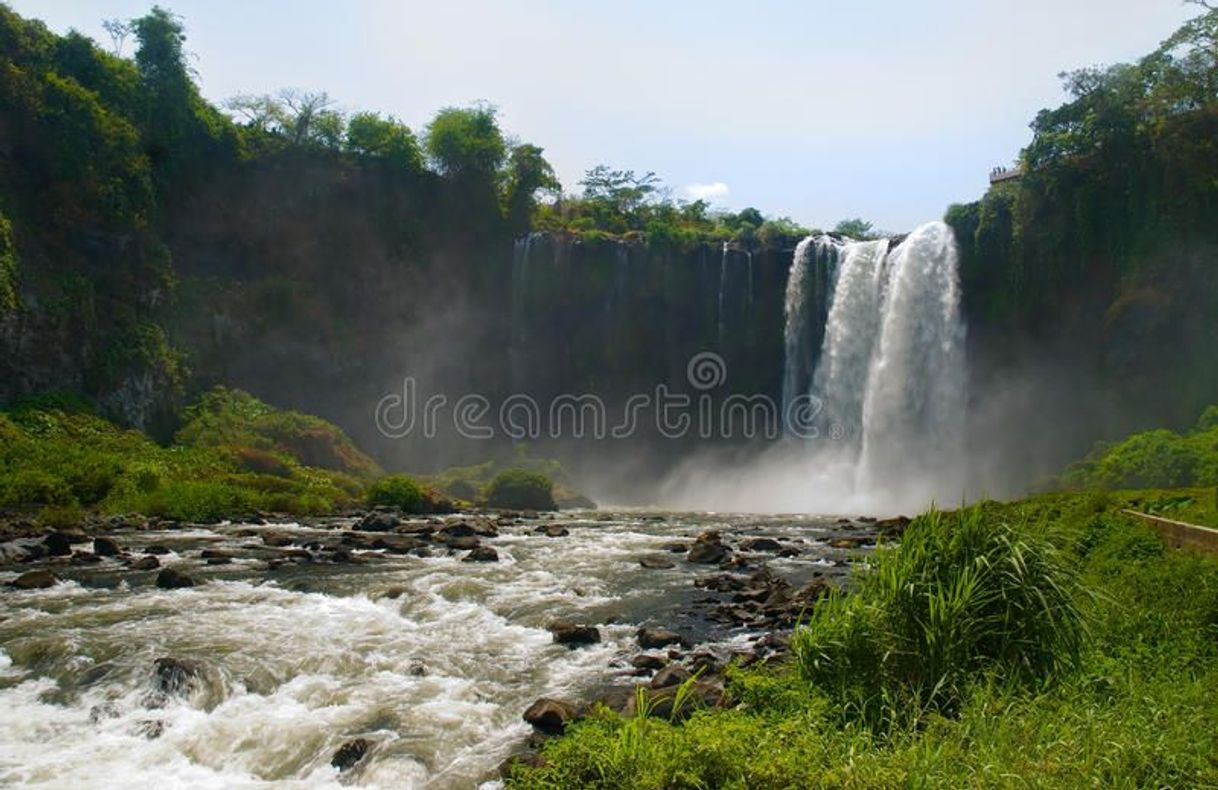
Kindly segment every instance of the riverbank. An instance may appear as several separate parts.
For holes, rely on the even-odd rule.
[[[1011,504],[987,503],[958,515],[914,521],[905,541],[938,549],[921,559],[878,556],[856,602],[823,604],[810,629],[796,636],[795,658],[775,667],[729,670],[725,697],[712,708],[692,709],[682,716],[623,716],[602,707],[544,746],[536,760],[511,767],[508,787],[746,787],[1039,786],[1043,787],[1116,786],[1203,787],[1218,781],[1218,559],[1169,549],[1147,528],[1119,512],[1132,501],[1163,492],[1053,494]],[[972,560],[956,563],[945,536],[970,529],[955,519],[973,519],[976,535],[1004,535],[994,574],[1035,574],[1042,563],[1041,583],[1012,585],[980,601],[969,597],[997,581]],[[912,570],[931,597],[903,602],[897,593],[882,593],[886,579]],[[868,599],[885,604],[880,612],[869,609]],[[1032,590],[1052,597],[1025,597]]]

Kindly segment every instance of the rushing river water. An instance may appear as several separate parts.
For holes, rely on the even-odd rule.
[[[696,609],[709,595],[691,580],[719,569],[691,564],[664,549],[708,529],[721,528],[734,544],[755,535],[776,538],[798,556],[760,558],[772,572],[797,581],[833,569],[843,553],[824,544],[835,528],[833,519],[618,513],[560,517],[569,534],[552,538],[534,531],[540,521],[520,519],[482,542],[499,552],[498,563],[461,562],[463,552],[422,557],[371,552],[347,562],[268,563],[262,533],[271,530],[305,546],[333,539],[342,525],[238,525],[114,533],[131,558],[154,546],[162,566],[182,569],[204,582],[190,589],[158,590],[154,571],[134,572],[120,559],[52,566],[67,581],[46,589],[0,593],[0,784],[55,787],[472,787],[494,778],[496,765],[521,747],[532,731],[520,715],[539,696],[582,699],[611,684],[631,682],[628,659],[640,652],[634,634],[643,623],[671,627],[694,641],[747,645],[748,632],[708,622]],[[153,662],[166,656],[202,661],[203,678],[181,695],[158,691]],[[600,626],[602,642],[575,650],[555,644],[545,625],[558,617]],[[342,775],[330,762],[337,748],[356,736],[372,741],[372,750],[355,767]],[[236,560],[209,566],[199,553],[206,548],[231,553]],[[673,568],[644,568],[641,556],[671,556]],[[13,580],[27,565],[5,565],[0,582]]]

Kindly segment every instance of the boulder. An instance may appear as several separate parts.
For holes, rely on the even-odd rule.
[[[746,540],[741,546],[744,550],[754,552],[779,552],[783,547],[779,542],[771,538],[762,537]]]
[[[295,541],[294,537],[287,533],[270,531],[262,534],[262,541],[266,546],[277,547],[285,547],[290,545]]]
[[[537,527],[534,532],[538,534],[542,534],[548,537],[564,537],[570,534],[568,529],[564,526],[560,524],[545,524]]]
[[[12,587],[19,590],[45,589],[53,586],[61,581],[56,575],[47,570],[34,570],[22,574],[7,584]]]
[[[444,541],[448,548],[454,550],[472,550],[481,547],[480,538],[473,536],[466,537],[455,537]]]
[[[705,564],[717,564],[729,559],[730,551],[723,543],[719,531],[708,531],[699,536],[687,554],[687,560],[692,563]]]
[[[464,562],[498,562],[499,558],[498,553],[492,548],[484,546],[476,546],[461,560]]]
[[[669,664],[658,671],[652,679],[650,683],[651,688],[656,689],[679,685],[691,679],[692,677],[691,673],[679,664]]]
[[[103,557],[113,557],[118,556],[121,552],[120,547],[116,540],[110,537],[96,537],[93,542],[93,552],[96,556]]]
[[[64,533],[60,532],[51,532],[43,539],[49,556],[69,556],[72,552],[71,546],[72,542],[71,537]]]
[[[679,644],[683,641],[681,636],[675,632],[667,629],[643,627],[637,633],[637,640],[644,649],[655,649],[674,644]]]
[[[471,524],[463,522],[448,525],[439,530],[435,534],[439,540],[447,542],[453,539],[467,538],[479,535],[477,531]]]
[[[391,513],[381,512],[371,512],[367,515],[356,524],[355,529],[367,532],[387,532],[392,531],[398,527],[401,523],[399,518]]]
[[[177,589],[193,587],[196,583],[193,578],[172,568],[166,568],[161,570],[157,576],[155,584],[158,588],[165,589]]]
[[[836,549],[840,549],[851,550],[860,548],[867,542],[867,538],[855,537],[842,537],[831,539],[828,543],[829,546]]]
[[[546,628],[552,633],[554,642],[571,647],[597,643],[601,642],[601,634],[595,626],[577,624],[567,621],[560,621],[551,622]]]
[[[156,544],[147,546],[144,550],[145,554],[156,555],[166,555],[172,552],[167,546]]]
[[[680,542],[669,542],[671,543],[666,543],[660,546],[660,550],[672,553],[686,553],[689,549],[688,544]]]
[[[331,765],[341,772],[345,772],[355,766],[365,756],[372,746],[371,742],[364,738],[355,738],[343,744],[332,756]]]
[[[664,658],[650,654],[643,653],[635,656],[631,660],[631,665],[637,669],[648,671],[655,671],[663,669],[666,666],[667,662]]]
[[[524,720],[536,730],[546,734],[562,734],[567,724],[576,719],[576,709],[568,703],[546,698],[541,698],[528,707],[523,716]]]
[[[649,569],[670,569],[675,567],[675,563],[664,556],[646,556],[639,559],[639,564],[643,567]]]

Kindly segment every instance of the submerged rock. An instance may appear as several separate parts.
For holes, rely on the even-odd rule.
[[[146,555],[130,562],[128,566],[131,570],[144,571],[154,570],[160,567],[160,563],[157,557],[152,555]]]
[[[47,570],[37,570],[24,573],[8,583],[8,585],[19,590],[45,589],[53,586],[61,581],[56,575]]]
[[[561,537],[568,536],[570,533],[566,527],[560,524],[549,524],[538,526],[533,532],[544,535],[548,537]]]
[[[548,625],[546,629],[551,632],[556,643],[571,646],[592,644],[601,642],[601,635],[598,628],[588,625],[581,625],[566,621],[555,621]]]
[[[362,760],[372,746],[372,742],[364,738],[355,738],[343,744],[334,754],[331,759],[331,765],[341,772],[349,770]]]
[[[779,552],[783,547],[779,542],[773,539],[761,537],[763,538],[754,538],[746,541],[742,544],[741,548],[747,551],[758,552]]]
[[[647,556],[639,559],[639,564],[643,567],[649,569],[670,569],[675,567],[675,563],[663,556]]]
[[[562,734],[567,724],[576,718],[576,708],[568,703],[542,697],[532,704],[523,715],[524,720],[540,732],[548,734]]]
[[[154,660],[154,687],[156,691],[169,696],[188,694],[203,681],[205,668],[203,663],[194,659],[171,657],[161,657]]]

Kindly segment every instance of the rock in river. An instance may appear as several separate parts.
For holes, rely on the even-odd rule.
[[[463,558],[462,562],[498,562],[499,557],[496,551],[492,548],[484,546],[476,546]]]
[[[346,771],[353,767],[364,757],[373,744],[365,738],[356,738],[345,743],[333,754],[330,764],[341,772]]]
[[[525,711],[523,719],[538,731],[548,734],[562,734],[567,724],[576,718],[575,708],[570,704],[547,698],[540,698]]]
[[[8,583],[12,587],[20,590],[43,589],[51,587],[59,582],[59,578],[49,571],[45,570],[37,570],[24,573]]]
[[[680,635],[668,629],[643,627],[637,633],[637,638],[640,645],[645,649],[654,649],[673,644],[679,644],[683,641]]]
[[[193,578],[172,568],[166,568],[159,573],[156,579],[156,587],[163,589],[177,589],[193,587],[196,583]]]
[[[556,643],[572,646],[592,644],[601,642],[600,631],[594,626],[577,624],[567,621],[554,621],[546,627],[551,632]]]

